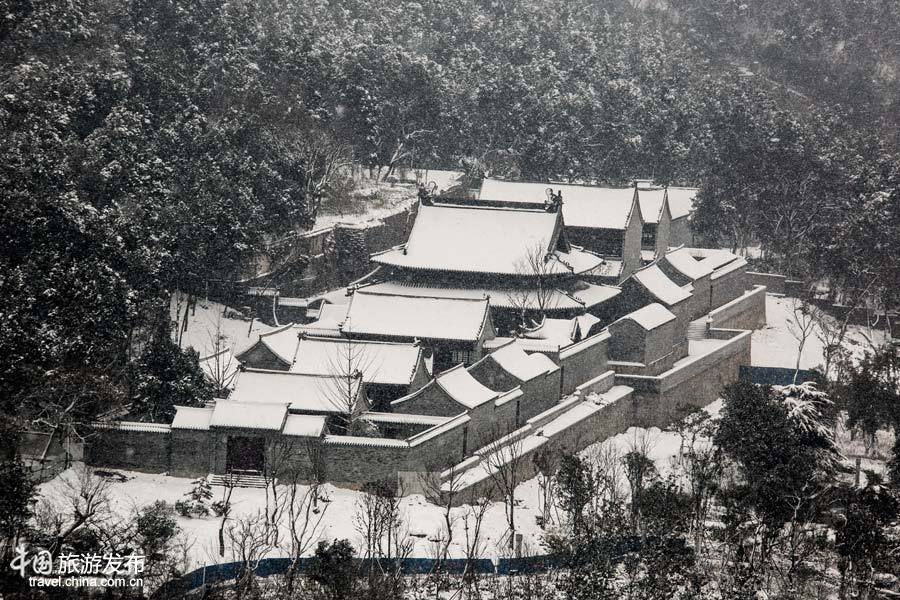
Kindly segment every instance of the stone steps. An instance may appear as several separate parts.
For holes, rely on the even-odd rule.
[[[707,333],[706,318],[702,318],[689,323],[687,330],[687,338],[690,342],[692,340],[694,341],[706,339]]]
[[[251,488],[266,488],[266,479],[261,475],[257,473],[241,473],[234,472],[226,474],[212,474],[207,477],[211,486]]]

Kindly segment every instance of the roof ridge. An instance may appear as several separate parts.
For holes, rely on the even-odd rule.
[[[338,343],[347,343],[348,341],[352,344],[366,344],[384,346],[397,346],[420,347],[414,342],[390,341],[359,339],[347,338],[343,337],[339,338],[312,335],[308,335],[300,340],[302,341],[311,342]]]
[[[344,375],[320,374],[302,373],[286,370],[262,369],[249,367],[244,369],[243,373],[254,373],[275,375],[296,376],[321,379],[335,379],[344,378]],[[230,401],[226,399],[221,399],[224,401]]]
[[[261,333],[259,335],[259,339],[270,336],[275,334],[280,333],[295,326],[295,323],[292,322],[282,326],[277,327],[270,331]]]
[[[417,294],[400,294],[388,292],[358,289],[354,294],[363,293],[364,295],[381,296],[386,296],[402,298],[416,298],[425,299],[446,300],[468,302],[488,302],[488,297],[476,298],[448,297],[446,296],[421,295]],[[447,288],[451,290],[455,288]]]
[[[552,186],[552,185],[573,186],[589,188],[605,189],[622,190],[633,189],[633,185],[615,186],[605,186],[588,183],[569,183],[557,181],[552,181],[544,182],[531,180],[517,179],[505,179],[490,177],[486,177],[485,180],[498,181],[508,183],[515,183]]]
[[[454,209],[474,210],[495,211],[511,212],[548,215],[554,215],[555,219],[556,212],[550,213],[541,206],[540,208],[527,208],[515,206],[500,206],[473,204],[462,204],[436,203],[431,205],[424,205],[423,208],[434,208],[436,207]],[[480,198],[477,200],[493,201],[500,202],[500,200],[486,198],[482,199]]]

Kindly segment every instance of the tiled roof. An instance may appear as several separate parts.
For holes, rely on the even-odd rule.
[[[286,419],[281,433],[286,436],[301,437],[320,437],[325,429],[326,420],[324,416],[314,415],[289,414]]]
[[[562,347],[569,345],[575,340],[578,327],[578,323],[575,318],[569,319],[564,319],[544,318],[540,325],[524,333],[524,338],[533,339],[546,340],[554,343]]]
[[[442,424],[453,417],[399,413],[387,413],[367,411],[359,416],[361,418],[374,423],[423,425],[434,426]]]
[[[218,400],[212,411],[212,417],[209,424],[210,427],[220,427],[254,429],[272,430],[281,431],[287,416],[287,403],[276,403],[242,402],[230,400]]]
[[[169,433],[171,426],[167,424],[143,422],[113,421],[98,421],[91,424],[93,428],[98,429],[125,431],[131,432],[154,433],[158,433],[162,434]]]
[[[486,387],[475,379],[462,365],[458,366],[443,372],[436,379],[436,383],[455,400],[468,408],[473,408],[498,397],[499,393]]]
[[[548,274],[582,273],[599,265],[601,259],[596,255],[574,247],[568,253],[552,248],[557,233],[559,214],[539,209],[517,209],[447,205],[420,206],[407,243],[403,246],[373,255],[372,260],[377,263],[411,269],[458,272],[472,272],[515,275],[528,271],[528,254],[536,248],[552,257],[546,267]]]
[[[663,209],[665,204],[666,190],[662,188],[656,189],[638,189],[638,195],[642,216],[645,223],[658,224],[663,212]]]
[[[409,385],[412,381],[420,362],[422,351],[420,346],[410,343],[399,343],[349,340],[345,338],[340,339],[308,337],[299,341],[295,362],[291,367],[290,372],[317,375],[330,375],[346,371],[349,364],[352,370],[359,369],[363,374],[363,380],[368,383],[395,385]]]
[[[562,192],[563,208],[563,217],[567,226],[573,227],[613,229],[622,230],[627,226],[632,210],[635,191],[633,187],[619,188],[551,183],[535,183],[488,179],[483,179],[480,196],[482,200],[502,201],[542,205],[547,200],[547,188]]]
[[[201,430],[208,430],[212,416],[213,408],[205,408],[176,406],[176,414],[171,425],[172,429]]]
[[[370,285],[362,289],[376,293],[444,298],[490,299],[490,306],[498,308],[519,308],[524,302],[534,308],[538,308],[538,292],[534,291],[479,287],[468,288],[456,287],[439,287],[435,285],[420,284],[397,281],[390,281]],[[568,310],[594,307],[616,297],[622,290],[613,286],[578,281],[564,289],[545,290],[543,295],[546,300],[544,310]]]
[[[676,316],[659,303],[652,303],[622,317],[618,320],[632,320],[646,330],[652,330],[666,323],[676,319]]]
[[[399,338],[441,339],[445,340],[476,341],[481,335],[488,315],[489,305],[486,299],[439,298],[424,296],[394,295],[373,292],[367,289],[360,289],[354,295],[343,328],[344,333],[363,335],[381,335]]]
[[[693,206],[694,200],[699,188],[671,187],[667,188],[669,205],[672,219],[676,219],[689,216],[693,211]]]
[[[638,271],[630,276],[637,281],[654,297],[667,306],[671,306],[689,298],[691,293],[678,285],[666,276],[664,272],[655,263]]]
[[[347,411],[349,401],[348,380],[352,382],[351,393],[355,398],[359,393],[359,380],[341,376],[337,377],[299,374],[288,372],[247,369],[239,373],[234,390],[230,396],[231,400],[249,404],[289,404],[292,411],[320,414],[343,413]]]
[[[528,354],[518,345],[511,343],[489,354],[488,359],[495,361],[501,368],[521,381],[527,381],[558,369],[557,365],[550,359],[541,353]]]
[[[681,248],[666,254],[664,259],[677,271],[692,280],[696,280],[711,274],[714,269],[704,261],[699,261],[692,256],[687,248]]]

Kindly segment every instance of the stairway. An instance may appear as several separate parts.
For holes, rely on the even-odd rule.
[[[211,486],[251,488],[266,488],[266,480],[262,475],[257,472],[241,472],[236,471],[226,474],[211,474],[207,477]]]
[[[707,338],[707,329],[706,318],[704,317],[689,323],[687,331],[687,340],[702,340]]]

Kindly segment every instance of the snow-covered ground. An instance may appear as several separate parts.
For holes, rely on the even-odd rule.
[[[794,313],[794,306],[798,301],[792,298],[766,295],[767,327],[754,332],[752,338],[752,365],[759,366],[793,368],[796,364],[799,342],[790,329],[796,330],[797,318]],[[873,348],[872,344],[879,345],[885,342],[884,332],[860,326],[850,325],[843,344],[858,354]],[[800,368],[805,369],[813,368],[822,364],[824,347],[821,329],[813,325],[813,330],[806,340],[801,357]]]
[[[111,511],[124,518],[133,513],[134,509],[161,499],[172,505],[192,489],[192,479],[119,470],[128,481],[112,483],[110,489]],[[605,449],[612,449],[621,457],[637,444],[645,444],[661,472],[665,473],[679,450],[681,439],[675,432],[647,429],[634,428],[586,448],[581,454],[586,457]],[[434,539],[439,537],[443,529],[443,514],[441,508],[429,503],[420,495],[411,495],[401,501],[401,512],[414,545],[412,556],[433,558],[435,549]],[[323,495],[328,498],[318,539],[350,539],[357,547],[362,540],[354,525],[355,506],[362,493],[326,485]],[[178,516],[178,524],[191,544],[190,555],[194,566],[232,560],[227,552],[224,558],[218,555],[218,531],[221,520],[212,516],[204,518],[187,518]],[[538,478],[532,478],[517,487],[516,529],[523,535],[523,549],[529,553],[541,553],[543,531],[538,525],[540,488]],[[483,520],[483,542],[486,557],[500,556],[505,550],[506,519],[502,502],[493,502]],[[236,488],[232,494],[233,520],[254,514],[266,505],[265,490],[253,488]],[[456,521],[450,550],[453,557],[463,557],[465,538],[463,518],[470,508],[464,506],[452,509]],[[40,487],[41,496],[62,505],[66,487],[61,480],[74,475],[70,470]],[[722,403],[717,402],[706,409],[716,415]],[[214,487],[215,500],[221,499],[224,488]],[[269,556],[283,555],[282,551],[274,549]],[[627,490],[627,482],[620,482]]]
[[[255,319],[251,322],[235,316],[233,311],[229,310],[226,316],[224,305],[198,297],[194,313],[189,312],[187,329],[181,336],[181,346],[185,348],[192,347],[199,352],[202,358],[225,348],[230,348],[237,354],[257,341],[259,333],[269,332],[273,328]],[[175,335],[177,336],[184,318],[185,309],[187,305],[187,295],[177,292],[172,298],[170,310],[172,321],[179,323]],[[216,335],[222,336],[217,349],[216,347]]]
[[[753,333],[753,364],[792,367],[796,359],[797,342],[787,328],[788,320],[793,318],[792,299],[769,296],[767,300],[768,328]],[[125,517],[136,507],[161,499],[173,505],[193,487],[190,479],[125,471],[128,481],[112,484],[110,490],[113,511]],[[680,449],[682,440],[676,432],[631,427],[625,432],[586,448],[581,454],[587,458],[612,449],[620,457],[637,445],[647,448],[659,471],[664,474],[669,470]],[[222,317],[223,306],[200,300],[184,336],[183,345],[202,346],[210,337],[209,333],[219,326],[230,342],[239,347],[256,339],[256,333],[269,328],[255,322],[252,336],[248,337],[250,322]],[[422,495],[413,495],[402,499],[401,509],[414,545],[413,556],[429,557],[434,555],[435,544],[432,540],[439,536],[443,526],[443,516],[440,508],[427,502]],[[358,545],[360,541],[353,519],[361,493],[328,485],[324,488],[328,500],[319,535],[321,539],[347,538]],[[523,548],[532,553],[541,553],[543,531],[538,525],[540,487],[538,478],[532,478],[518,486],[516,518],[518,532],[523,534]],[[193,545],[190,553],[195,566],[231,560],[230,556],[219,557],[217,553],[219,518],[178,518],[179,524]],[[503,553],[506,527],[503,503],[495,502],[489,508],[483,524],[485,556],[492,557]],[[256,513],[265,505],[265,491],[258,489],[238,488],[233,493],[233,519]],[[468,509],[464,506],[452,510],[456,521],[450,550],[453,557],[462,557],[465,537],[462,520]],[[801,362],[801,368],[813,367],[821,362],[822,340],[814,334],[808,341]],[[846,343],[859,350],[869,346],[865,336],[875,340],[883,339],[883,335],[852,327]],[[64,487],[58,478],[41,486],[41,496],[58,499]],[[712,415],[717,415],[722,406],[720,400],[705,409]],[[223,488],[213,488],[219,500]],[[866,462],[862,468],[880,466]],[[273,550],[272,557],[282,553],[278,550]],[[627,483],[622,481],[623,489],[627,490]]]

